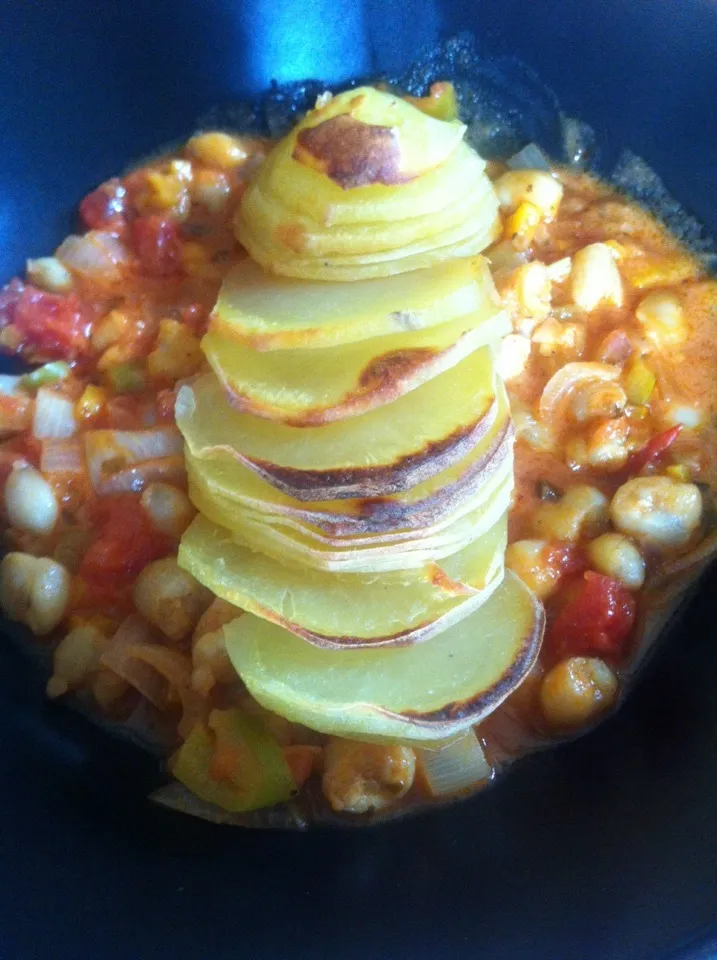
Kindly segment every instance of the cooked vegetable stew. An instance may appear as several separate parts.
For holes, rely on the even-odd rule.
[[[588,727],[613,707],[644,642],[642,626],[658,579],[683,572],[709,548],[717,461],[717,286],[700,263],[646,211],[586,173],[551,166],[533,144],[504,163],[485,164],[464,141],[451,85],[438,84],[425,99],[401,98],[369,87],[319,99],[318,107],[278,144],[219,131],[196,134],[181,150],[98,186],[80,205],[81,230],[0,290],[0,346],[32,366],[26,374],[0,377],[0,462],[5,553],[0,569],[0,601],[6,617],[23,623],[54,655],[49,697],[77,696],[120,724],[140,721],[160,739],[173,777],[212,808],[241,815],[307,796],[314,814],[383,815],[477,790],[521,753]]]

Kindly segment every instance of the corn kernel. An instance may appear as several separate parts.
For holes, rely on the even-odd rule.
[[[688,482],[691,480],[691,471],[689,465],[683,463],[670,465],[665,468],[665,473],[671,478],[679,481]]]
[[[533,204],[527,201],[520,204],[514,213],[507,218],[504,224],[504,238],[510,240],[519,249],[525,249],[530,246],[536,230],[542,219],[541,211]]]
[[[627,366],[624,376],[624,389],[629,402],[637,406],[643,406],[647,404],[653,392],[656,382],[655,374],[650,369],[640,358],[634,358]]]
[[[199,339],[178,321],[166,318],[160,321],[159,333],[154,350],[148,355],[147,364],[150,375],[154,378],[175,380],[195,373],[201,364],[203,359]]]
[[[165,174],[154,170],[147,173],[147,192],[145,200],[152,208],[164,210],[171,209],[180,203],[186,186],[175,176],[171,174]]]
[[[92,419],[100,414],[106,402],[107,397],[105,391],[100,387],[93,385],[88,385],[76,403],[75,408],[75,413],[78,419],[83,420],[87,420]]]

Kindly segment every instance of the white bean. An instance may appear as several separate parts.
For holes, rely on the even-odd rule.
[[[588,556],[591,564],[599,572],[619,581],[628,589],[637,590],[643,585],[645,578],[645,562],[639,550],[631,540],[618,533],[606,533],[592,541],[588,546]]]
[[[47,558],[38,558],[25,553],[13,552],[6,555],[0,564],[0,604],[8,617],[26,624],[37,635],[47,634],[58,625],[64,616],[69,602],[71,579],[69,572],[60,564]]]
[[[702,496],[697,485],[676,480],[666,476],[648,477],[639,477],[629,480],[618,489],[611,503],[610,514],[612,521],[618,530],[642,543],[661,549],[674,549],[684,546],[698,527],[702,516]]]
[[[653,291],[643,298],[636,309],[636,317],[641,326],[646,337],[657,348],[662,349],[682,344],[687,340],[688,330],[681,301],[675,294],[669,291]]]
[[[622,280],[616,264],[613,250],[604,243],[596,243],[585,247],[574,255],[571,276],[571,290],[573,301],[586,312],[590,312],[603,303],[621,307],[623,300]]]
[[[10,526],[37,535],[49,534],[54,528],[59,514],[59,505],[53,489],[40,472],[30,465],[13,468],[5,485],[5,504]]]

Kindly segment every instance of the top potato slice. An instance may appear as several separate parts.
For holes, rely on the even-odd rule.
[[[397,185],[411,180],[440,165],[449,157],[463,137],[466,127],[457,120],[448,122],[435,119],[397,96],[371,87],[360,87],[337,95],[320,107],[311,111],[288,135],[294,159],[302,165],[320,172],[328,179],[344,189],[373,184]]]
[[[457,196],[469,196],[485,169],[485,161],[464,142],[460,142],[445,162],[414,180],[395,186],[372,184],[351,189],[344,189],[318,171],[293,159],[293,144],[289,138],[277,144],[265,162],[270,170],[265,189],[288,209],[326,226],[383,224],[434,216],[441,213]]]
[[[265,420],[233,410],[218,379],[211,373],[180,389],[176,404],[176,420],[192,455],[201,459],[229,455],[261,475],[268,482],[299,500],[322,500],[387,495],[414,486],[464,458],[490,429],[495,402],[496,384],[491,349],[480,348],[455,367],[386,406],[346,420],[317,427],[299,428]]]
[[[387,278],[360,281],[349,285],[297,280],[272,276],[251,260],[244,260],[226,276],[212,318],[212,329],[223,337],[241,339],[257,350],[310,349],[357,342],[373,338],[425,329],[482,313],[490,299],[498,310],[499,304],[488,266],[483,258],[476,257],[438,265],[428,269]]]
[[[296,426],[315,426],[358,415],[393,401],[454,366],[478,348],[497,342],[512,329],[507,313],[497,311],[492,296],[487,294],[482,309],[467,317],[424,330],[391,335],[332,348],[293,350],[258,351],[239,341],[225,337],[211,329],[202,342],[202,348],[210,364],[224,386],[235,410]]]

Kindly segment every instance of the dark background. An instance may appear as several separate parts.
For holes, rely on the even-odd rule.
[[[21,960],[196,958],[390,960],[459,958],[580,960],[717,956],[707,942],[717,920],[717,608],[712,574],[681,624],[646,671],[628,706],[593,736],[525,762],[490,793],[455,808],[369,831],[314,830],[307,835],[256,833],[217,828],[147,807],[141,793],[156,780],[152,760],[105,737],[62,708],[43,706],[41,679],[7,643],[0,648],[0,957]],[[557,93],[565,110],[590,122],[614,154],[628,144],[658,170],[675,196],[717,234],[717,4],[710,0],[415,0],[409,4],[382,0],[264,0],[200,2],[196,0],[0,0],[0,277],[9,277],[29,257],[50,252],[69,228],[71,211],[87,188],[163,143],[190,133],[197,119],[220,101],[312,75],[331,81],[406,65],[423,43],[470,28],[487,55],[513,54],[530,64]]]

